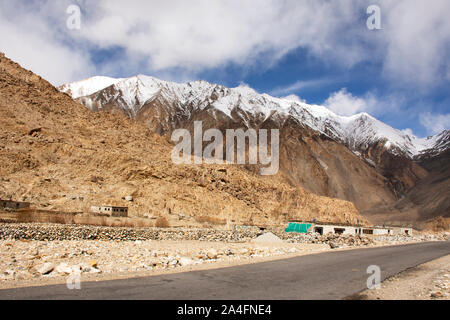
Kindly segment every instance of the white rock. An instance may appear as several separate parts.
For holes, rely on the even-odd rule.
[[[207,253],[207,257],[210,259],[216,259],[218,254],[216,250],[212,248],[213,249],[209,249]]]
[[[79,263],[79,264],[72,266],[73,273],[74,272],[90,272],[92,268],[92,267],[85,263]]]
[[[194,260],[191,259],[186,257],[181,257],[179,260],[179,264],[182,266],[186,266],[194,264]]]
[[[42,275],[44,275],[48,274],[53,271],[54,267],[54,264],[53,264],[49,262],[45,263],[36,267],[36,271]]]
[[[94,267],[93,267],[89,269],[91,270],[87,272],[91,273],[101,273],[101,270],[98,269]]]
[[[169,260],[168,265],[172,266],[176,266],[178,264],[178,260],[175,258],[173,258]]]
[[[72,267],[71,267],[66,263],[60,263],[55,269],[55,271],[61,274],[71,274],[73,271]]]

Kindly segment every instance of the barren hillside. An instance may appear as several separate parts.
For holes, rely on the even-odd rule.
[[[194,121],[202,121],[203,129],[214,128],[223,131],[230,128],[280,129],[280,169],[291,186],[299,186],[315,194],[350,201],[363,213],[391,206],[402,199],[424,180],[428,179],[429,171],[423,162],[418,163],[415,158],[427,155],[427,163],[447,150],[450,144],[448,131],[426,138],[420,138],[396,129],[365,113],[346,117],[337,115],[325,107],[259,93],[246,85],[230,88],[204,81],[181,83],[166,81],[143,75],[139,75],[124,79],[117,79],[105,77],[94,77],[58,87],[92,111],[121,114],[144,124],[154,132],[169,138],[174,129],[186,128],[193,132]],[[420,215],[431,217],[442,214],[441,206],[437,206]],[[411,202],[414,210],[422,210]],[[418,219],[414,214],[409,220]]]
[[[450,149],[438,156],[430,157],[420,157],[416,161],[430,173],[425,178],[421,180],[408,192],[400,199],[394,203],[388,206],[375,208],[362,213],[367,215],[371,221],[376,222],[409,223],[416,222],[415,225],[425,226],[428,220],[432,220],[430,223],[450,218]]]
[[[283,222],[294,218],[299,219],[354,223],[358,220],[365,222],[351,202],[319,196],[298,187],[293,187],[282,173],[272,177],[261,177],[235,165],[212,166],[206,165],[174,165],[170,158],[171,144],[164,138],[153,133],[144,125],[117,114],[92,112],[76,102],[68,95],[60,92],[48,82],[1,55],[0,60],[0,165],[0,197],[32,202],[36,207],[66,211],[87,211],[90,206],[107,203],[122,204],[130,207],[130,215],[139,216],[146,214],[161,216],[181,213],[190,216],[206,216],[243,223],[250,221],[254,223],[266,223]],[[121,198],[130,195],[134,197],[134,202],[127,202]]]

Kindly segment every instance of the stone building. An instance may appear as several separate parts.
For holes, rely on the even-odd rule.
[[[0,198],[0,208],[4,209],[15,210],[26,209],[30,208],[30,203],[28,202],[23,202],[8,200],[1,200]]]
[[[111,206],[106,205],[102,206],[91,206],[91,210],[89,210],[93,213],[104,214],[114,217],[127,217],[128,215],[128,207],[115,206]]]

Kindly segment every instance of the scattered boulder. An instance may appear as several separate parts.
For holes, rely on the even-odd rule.
[[[217,259],[218,254],[216,250],[215,249],[211,249],[209,250],[208,250],[207,254],[206,254],[209,259]]]
[[[335,242],[331,241],[330,243],[329,241],[329,245],[331,249],[339,248],[339,245]]]
[[[41,265],[35,267],[35,269],[39,274],[44,275],[51,273],[54,269],[55,267],[53,263],[48,262]]]
[[[186,266],[194,264],[194,260],[191,259],[186,257],[183,257],[179,259],[179,264],[182,266]]]
[[[174,258],[175,257],[170,257],[168,261],[168,265],[171,266],[175,266],[179,263],[178,259]]]
[[[71,274],[73,271],[72,267],[71,267],[66,263],[60,263],[55,269],[56,272],[62,274]]]
[[[89,273],[101,273],[101,270],[97,268],[93,267],[91,269],[90,267]]]

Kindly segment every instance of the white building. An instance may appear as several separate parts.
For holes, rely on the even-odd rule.
[[[105,214],[114,217],[127,217],[128,215],[128,207],[112,206],[91,206],[90,210],[92,213]]]
[[[321,234],[325,234],[329,233],[336,234],[370,235],[391,235],[395,234],[394,232],[394,228],[388,227],[361,227],[349,226],[327,225],[321,225],[317,224],[312,226],[311,231],[316,232]],[[412,234],[412,230],[410,230],[408,234]]]
[[[396,227],[398,228],[393,228],[393,234],[398,235],[411,235],[413,234],[413,230],[412,228],[402,227]]]

